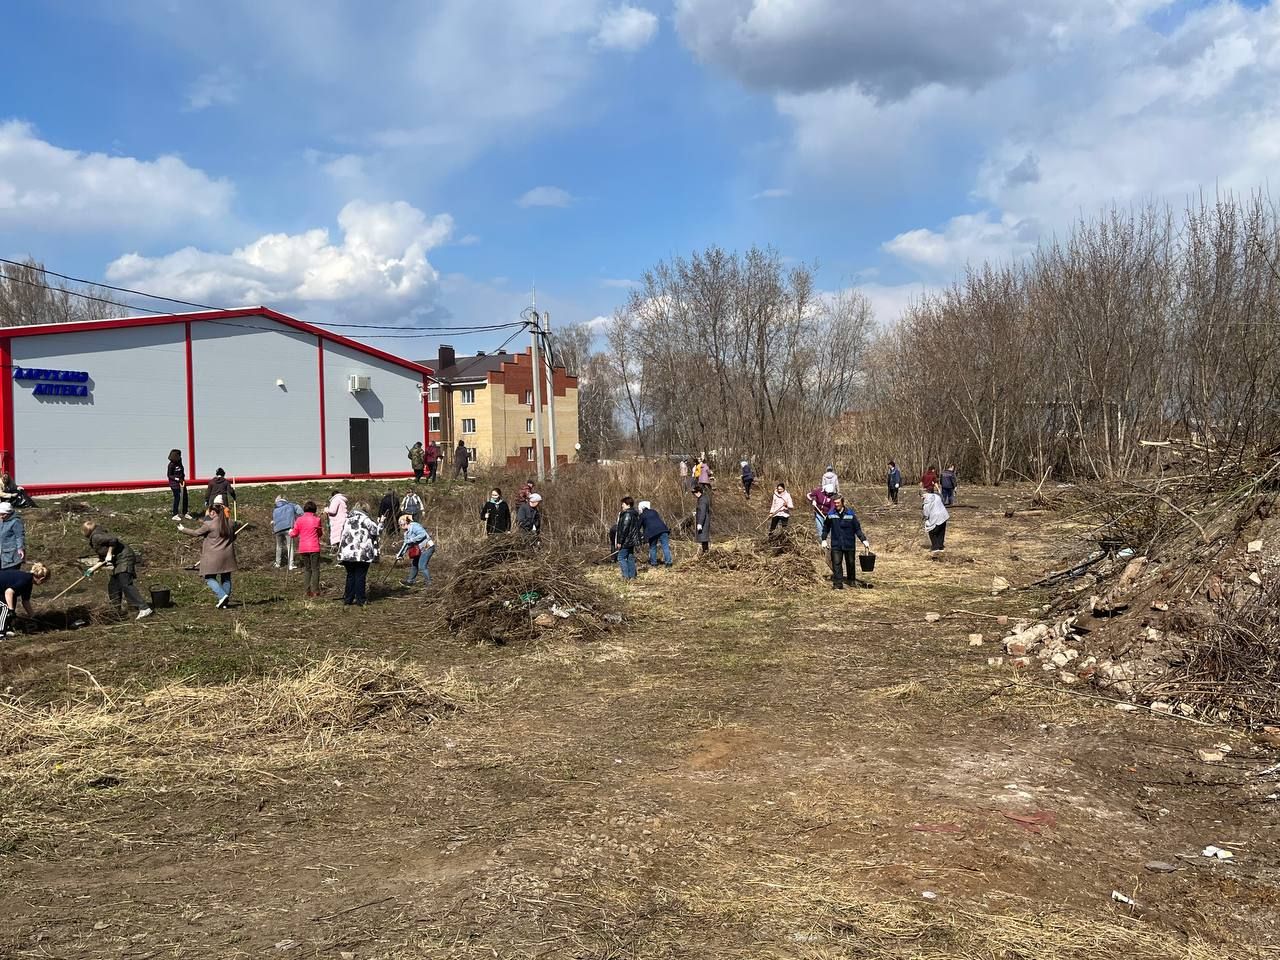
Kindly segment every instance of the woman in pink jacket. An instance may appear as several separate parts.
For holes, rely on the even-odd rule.
[[[295,521],[288,535],[298,540],[297,556],[303,570],[307,598],[317,597],[320,593],[320,567],[322,522],[317,513],[317,504],[313,501],[307,501],[303,508],[303,513]]]
[[[325,512],[329,518],[330,538],[330,545],[336,555],[347,519],[348,509],[347,499],[337,490],[333,491]]]

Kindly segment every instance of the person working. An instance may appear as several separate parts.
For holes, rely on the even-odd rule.
[[[635,552],[644,541],[643,528],[640,516],[634,506],[633,497],[627,496],[621,499],[621,509],[616,526],[615,540],[617,549],[617,560],[622,578],[627,581],[637,577],[636,557]]]
[[[275,557],[273,566],[277,569],[281,568],[283,560],[287,557],[287,570],[292,572],[295,568],[294,545],[290,532],[296,520],[303,512],[302,507],[279,494],[275,499],[272,517],[272,524],[275,541]]]
[[[524,533],[537,538],[542,528],[542,514],[540,506],[543,497],[535,492],[530,492],[526,501],[517,508],[516,526]]]
[[[480,518],[484,526],[486,534],[492,536],[510,531],[511,527],[511,515],[509,506],[503,498],[500,488],[495,488],[491,491],[490,498],[480,507]]]
[[[303,506],[303,512],[295,521],[290,531],[291,540],[297,539],[298,558],[304,572],[304,580],[306,597],[312,598],[320,595],[320,573],[321,539],[323,524],[318,514],[317,503],[309,500]]]
[[[422,482],[425,466],[425,451],[421,441],[416,441],[408,451],[408,458],[410,462],[413,473],[414,483],[418,483]]]
[[[437,472],[441,454],[440,446],[433,440],[428,443],[426,448],[424,457],[427,470],[427,482],[435,483],[437,479]]]
[[[399,519],[399,525],[403,535],[402,546],[394,559],[398,560],[407,556],[411,563],[407,578],[401,583],[406,586],[413,586],[420,573],[425,583],[430,585],[431,579],[428,565],[435,549],[435,544],[429,533],[418,521],[408,514],[404,514]]]
[[[380,526],[370,515],[370,509],[367,503],[357,502],[347,515],[344,523],[338,548],[338,559],[346,571],[346,581],[344,593],[344,605],[364,606],[367,601],[367,578],[369,567],[379,557]]]
[[[205,501],[206,509],[211,506],[217,497],[222,496],[224,505],[229,507],[237,498],[235,489],[227,479],[225,469],[218,467],[213,478],[208,481]]]
[[[958,486],[957,472],[954,464],[951,464],[942,472],[939,483],[944,507],[954,505],[955,492]]]
[[[225,609],[230,603],[232,588],[232,575],[238,568],[235,549],[235,533],[232,521],[224,501],[219,495],[214,500],[203,523],[197,528],[189,529],[178,523],[178,532],[190,537],[202,539],[198,570],[216,599],[215,604],[218,609]]]
[[[99,558],[99,563],[90,569],[89,573],[103,567],[110,571],[107,586],[108,597],[113,608],[119,610],[122,598],[139,611],[136,619],[140,620],[152,615],[153,610],[143,599],[135,583],[137,555],[130,547],[113,534],[99,528],[95,521],[89,520],[82,525],[82,532]]]
[[[464,441],[460,439],[454,451],[455,470],[454,471],[454,480],[457,480],[460,475],[464,481],[469,480],[468,470],[470,455]]]
[[[0,501],[0,569],[19,569],[25,560],[25,526],[21,517],[16,513],[12,504],[7,501]]]
[[[806,497],[813,510],[817,535],[820,542],[825,546],[824,530],[826,517],[834,505],[834,488],[821,486],[809,492]]]
[[[21,600],[26,616],[32,619],[35,615],[31,602],[33,587],[48,581],[49,573],[42,563],[35,563],[29,572],[18,569],[0,570],[0,593],[3,597],[4,609],[0,611],[0,631],[7,635],[11,633],[10,621],[16,613],[16,602]]]
[[[842,590],[846,581],[853,585],[858,585],[856,574],[856,544],[860,541],[866,549],[870,550],[870,544],[864,534],[854,510],[846,505],[843,497],[837,495],[824,523],[824,538],[830,545],[833,589]]]
[[[893,460],[888,461],[887,485],[888,491],[888,501],[894,505],[898,505],[899,499],[899,492],[902,481],[901,471]]]
[[[769,513],[769,533],[773,534],[777,528],[781,527],[785,530],[788,525],[791,512],[794,508],[794,502],[790,494],[786,489],[784,484],[780,482],[776,486],[771,502]]]
[[[833,467],[835,466],[829,464],[821,479],[820,484],[824,489],[829,487],[831,494],[839,494],[839,478]]]
[[[711,539],[711,499],[709,490],[700,486],[694,492],[696,505],[694,518],[695,532],[694,540],[700,544],[700,552],[704,553],[708,552]]]
[[[192,519],[189,509],[189,500],[185,470],[181,451],[175,448],[168,453],[167,478],[173,500],[173,520]]]
[[[648,561],[650,569],[655,569],[658,565],[658,553],[661,548],[665,567],[670,568],[674,565],[670,544],[670,532],[668,526],[658,512],[653,509],[649,501],[642,501],[637,505],[642,524],[643,536],[649,545],[649,556]]]
[[[944,552],[947,526],[949,519],[949,514],[939,495],[929,490],[922,490],[922,506],[925,529],[929,537],[931,554]]]

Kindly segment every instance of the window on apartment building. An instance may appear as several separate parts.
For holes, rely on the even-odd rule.
[[[441,427],[441,419],[440,415],[430,415],[429,420],[429,432],[439,434]]]
[[[535,448],[532,446],[526,449],[526,459],[531,462],[535,460]]]
[[[525,422],[525,429],[526,433],[530,434],[534,434],[534,422],[533,418],[527,418]]]
[[[464,418],[462,421],[462,434],[474,434],[477,432],[476,425],[476,419],[472,418]]]
[[[461,400],[461,404],[474,404],[476,401],[476,392],[475,388],[462,388],[460,392]]]
[[[532,405],[533,401],[533,393],[532,389],[530,389],[525,391],[524,396],[524,403],[527,405]]]
[[[428,392],[428,400],[432,403],[438,403],[440,398],[440,389],[439,385],[430,385]]]

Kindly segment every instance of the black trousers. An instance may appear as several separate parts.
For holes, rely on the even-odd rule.
[[[834,589],[843,589],[846,581],[850,584],[856,584],[856,569],[857,563],[856,550],[847,550],[831,547],[832,580]]]
[[[753,479],[743,479],[742,484],[744,491],[744,495],[749,498],[749,497],[754,481]]]
[[[173,499],[173,514],[178,515],[184,515],[189,513],[189,505],[188,492],[185,485],[171,480],[169,484]]]
[[[784,530],[788,527],[789,517],[785,516],[775,516],[770,519],[769,532],[772,534],[780,525]]]
[[[428,482],[436,483],[437,477],[438,461],[432,461],[427,463],[428,476],[427,478]]]
[[[891,502],[896,505],[899,501],[899,488],[891,485],[888,488],[888,497]]]
[[[413,468],[414,482],[419,483],[422,481],[424,473],[422,468],[417,468]]]
[[[370,562],[343,561],[342,564],[346,571],[346,577],[344,597],[344,605],[364,605],[367,599],[366,592],[368,571],[370,566]]]
[[[133,569],[123,570],[115,571],[107,580],[107,591],[112,607],[118,609],[122,597],[131,605],[139,610],[149,607],[135,584]]]
[[[945,522],[936,527],[932,530],[928,531],[932,550],[943,550],[945,545],[945,540],[947,523]]]

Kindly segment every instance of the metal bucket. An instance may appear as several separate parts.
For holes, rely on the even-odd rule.
[[[871,552],[864,552],[858,555],[859,566],[862,572],[873,572],[876,560],[876,554]]]

